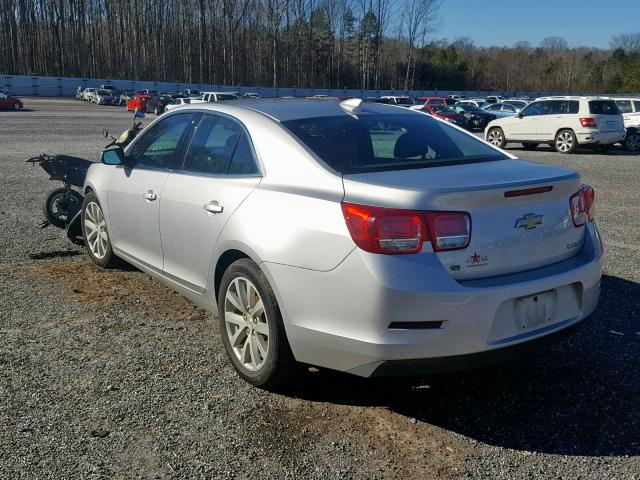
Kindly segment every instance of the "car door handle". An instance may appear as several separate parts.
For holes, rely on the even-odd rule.
[[[149,200],[147,201],[152,201],[156,200],[157,197],[155,193],[151,190],[147,190],[143,195],[144,199]]]
[[[215,214],[224,212],[223,211],[223,206],[219,205],[217,201],[213,201],[209,203],[204,205],[203,208],[209,213]]]

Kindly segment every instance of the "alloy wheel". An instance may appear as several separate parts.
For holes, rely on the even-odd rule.
[[[90,201],[85,208],[84,222],[86,237],[86,242],[92,254],[99,259],[103,259],[107,253],[108,241],[109,243],[107,228],[104,215],[99,204]]]
[[[492,145],[497,147],[501,147],[503,143],[503,135],[501,131],[496,129],[497,130],[491,130],[488,135],[488,140]]]
[[[570,133],[565,131],[560,133],[556,138],[556,146],[557,150],[564,153],[571,151],[574,145],[574,141],[573,137]]]
[[[247,277],[239,276],[230,283],[225,293],[224,308],[224,316],[226,331],[231,347],[238,361],[249,371],[257,371],[263,366],[269,353],[269,326],[262,298],[254,284]]]

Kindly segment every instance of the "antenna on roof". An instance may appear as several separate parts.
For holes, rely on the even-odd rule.
[[[357,98],[352,98],[340,102],[339,105],[344,110],[350,115],[355,117],[361,110],[361,106],[364,100]]]

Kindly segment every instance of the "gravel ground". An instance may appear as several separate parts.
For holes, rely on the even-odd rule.
[[[576,333],[540,357],[490,369],[415,380],[365,380],[328,371],[306,372],[299,381],[274,393],[252,388],[236,377],[227,362],[214,318],[135,269],[103,272],[92,265],[81,248],[69,243],[60,229],[39,229],[42,196],[53,186],[42,170],[29,168],[21,160],[40,151],[69,153],[96,159],[105,140],[99,136],[103,126],[120,132],[132,119],[122,108],[97,106],[63,99],[25,99],[26,111],[0,113],[0,463],[1,478],[272,478],[365,479],[386,478],[503,479],[526,478],[581,479],[640,479],[640,230],[636,222],[640,158],[617,150],[605,156],[586,152],[564,157],[542,148],[534,152],[511,150],[531,159],[577,168],[596,189],[599,226],[606,243],[606,264],[600,308]]]

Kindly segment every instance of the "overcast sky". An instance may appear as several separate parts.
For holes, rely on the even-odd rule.
[[[544,38],[550,36],[560,36],[566,39],[571,46],[582,46],[602,48],[608,48],[610,39],[615,35],[640,31],[640,0],[451,0],[444,0],[440,12],[440,26],[432,36],[437,39],[444,38],[452,41],[457,36],[469,36],[477,46],[511,46],[518,41],[525,40],[535,46]]]

